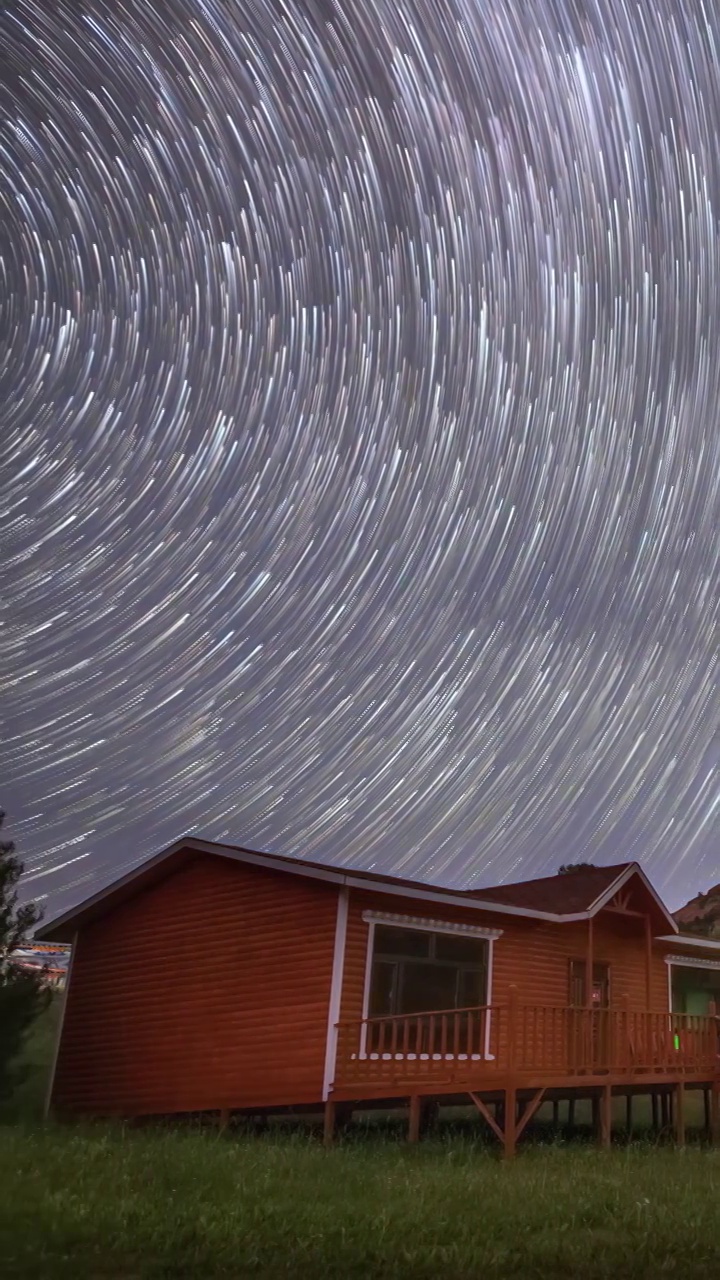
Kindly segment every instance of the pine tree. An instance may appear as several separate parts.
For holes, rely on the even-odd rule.
[[[23,865],[15,855],[14,843],[0,839],[0,1099],[8,1096],[22,1077],[22,1071],[17,1067],[16,1062],[28,1031],[39,1014],[49,1003],[51,996],[41,971],[30,972],[20,967],[12,958],[17,949],[23,945],[42,918],[42,912],[35,903],[18,906],[17,886],[23,871]],[[6,815],[0,810],[0,830]]]
[[[563,864],[559,867],[557,874],[562,875],[570,874],[587,869],[594,869],[594,864],[587,862],[581,862],[577,863]]]

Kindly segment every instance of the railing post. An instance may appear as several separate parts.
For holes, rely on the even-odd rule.
[[[617,1055],[617,1066],[623,1072],[629,1072],[631,1065],[630,1022],[630,998],[628,993],[624,993],[621,997],[620,1003],[621,1007],[621,1032],[619,1039],[622,1049]]]

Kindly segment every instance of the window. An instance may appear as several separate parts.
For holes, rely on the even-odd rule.
[[[489,945],[486,939],[473,936],[407,929],[378,924],[375,929],[368,1011],[370,1017],[411,1014],[443,1010],[462,1009],[484,1005],[487,999],[488,953]]]
[[[672,1012],[697,1016],[708,1016],[714,1006],[715,1010],[720,1010],[720,970],[673,964],[671,970]]]

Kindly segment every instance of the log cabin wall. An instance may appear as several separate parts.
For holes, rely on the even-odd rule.
[[[366,972],[369,926],[363,919],[364,912],[379,912],[486,927],[503,931],[493,945],[492,1004],[506,1004],[511,984],[517,985],[521,1002],[541,1006],[566,1006],[569,1001],[569,970],[571,960],[584,960],[587,954],[588,921],[562,924],[497,913],[472,910],[353,889],[350,893],[341,1019],[347,1021],[362,1018]],[[593,921],[593,955],[596,962],[610,964],[612,1004],[627,996],[633,1008],[647,1008],[647,952],[643,922],[632,917],[625,919],[611,912],[603,912]],[[651,1007],[659,1011],[667,1009],[667,972],[662,953],[654,946],[651,973]]]
[[[202,855],[150,888],[145,888],[82,930],[77,943],[52,1094],[52,1108],[59,1113],[134,1115],[321,1102],[338,898],[338,887],[319,881]]]

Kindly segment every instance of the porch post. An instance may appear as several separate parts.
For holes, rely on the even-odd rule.
[[[603,1085],[599,1101],[598,1145],[604,1149],[609,1149],[611,1145],[612,1117],[612,1093],[610,1085]]]
[[[713,1145],[717,1145],[720,1140],[720,1083],[716,1081],[712,1084],[710,1099],[710,1140]]]
[[[515,1155],[516,1149],[517,1115],[517,1094],[515,1086],[505,1089],[505,1113],[504,1136],[504,1159],[510,1159]]]
[[[324,1115],[324,1131],[323,1135],[324,1145],[328,1146],[332,1145],[335,1131],[336,1107],[335,1102],[330,1098],[325,1102]]]
[[[593,1004],[592,998],[593,990],[594,945],[593,917],[589,917],[588,921],[587,944],[586,967],[585,1000],[585,1004],[588,1009],[592,1008]]]

